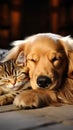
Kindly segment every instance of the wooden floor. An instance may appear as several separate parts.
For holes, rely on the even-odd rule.
[[[0,130],[73,130],[73,105],[66,105],[58,107],[47,107],[39,109],[24,110],[20,110],[14,106],[12,105],[7,105],[9,106],[4,106],[0,107]]]

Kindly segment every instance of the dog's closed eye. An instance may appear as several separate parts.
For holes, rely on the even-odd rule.
[[[62,61],[62,57],[58,56],[59,57],[53,57],[51,60],[52,64],[56,67],[59,67],[60,66]]]
[[[34,59],[29,59],[29,61],[36,62],[36,60]]]
[[[38,56],[34,54],[32,56],[28,56],[27,59],[27,61],[36,62],[39,60]]]

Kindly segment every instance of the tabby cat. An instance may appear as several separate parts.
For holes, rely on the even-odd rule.
[[[0,105],[4,105],[13,103],[13,101],[16,95],[23,91],[24,90],[30,88],[28,74],[27,76],[26,70],[27,70],[25,66],[24,65],[23,61],[24,61],[22,57],[23,53],[21,52],[15,61],[15,59],[12,59],[8,61],[1,63],[0,64]]]

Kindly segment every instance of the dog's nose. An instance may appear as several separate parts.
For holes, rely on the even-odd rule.
[[[37,83],[39,87],[45,88],[49,86],[48,85],[51,83],[51,79],[49,77],[45,76],[39,76],[37,79]]]

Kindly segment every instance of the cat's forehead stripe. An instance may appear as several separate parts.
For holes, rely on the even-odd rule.
[[[14,66],[14,61],[12,60],[5,62],[4,65],[5,72],[9,75],[13,74]]]
[[[10,72],[9,71],[10,67],[9,67],[8,63],[5,63],[4,68],[6,73],[9,75]]]

